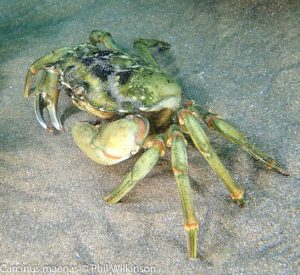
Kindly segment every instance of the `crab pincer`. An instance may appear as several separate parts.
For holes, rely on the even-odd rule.
[[[74,141],[77,145],[89,158],[98,163],[104,165],[113,165],[129,158],[135,154],[141,149],[146,138],[149,132],[149,121],[143,117],[130,115],[126,117],[107,124],[101,124],[98,126],[93,126],[85,122],[77,122],[72,129],[72,133]]]
[[[25,98],[28,98],[33,90],[34,98],[34,107],[36,116],[38,121],[43,128],[53,133],[53,127],[60,132],[64,131],[63,127],[57,112],[58,100],[59,94],[60,92],[57,86],[59,82],[59,72],[57,68],[52,64],[56,62],[64,55],[69,51],[69,48],[65,47],[54,51],[47,55],[36,60],[30,67],[27,72],[26,77],[23,94]],[[32,89],[32,84],[33,76],[37,74],[40,71],[42,71],[41,76],[38,83],[34,89]],[[48,126],[45,121],[44,116],[44,109],[46,108],[49,114],[50,120],[53,126]]]

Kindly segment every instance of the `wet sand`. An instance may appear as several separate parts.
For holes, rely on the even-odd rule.
[[[151,269],[153,273],[176,274],[297,274],[299,261],[299,212],[300,148],[299,144],[300,78],[300,9],[298,1],[277,1],[273,4],[266,4],[262,1],[158,1],[39,1],[35,0],[17,1],[2,0],[0,4],[0,151],[0,185],[0,256],[1,270],[8,271],[14,267],[41,268],[48,266],[57,271],[60,267],[67,271],[73,269],[80,274],[94,274],[112,271],[112,265],[122,264],[123,270],[130,274],[134,266],[140,275]],[[103,29],[111,32],[117,42],[131,52],[133,39],[141,37],[162,39],[173,45],[168,52],[154,54],[158,62],[182,85],[185,98],[192,98],[237,126],[257,145],[286,165],[291,174],[287,177],[265,170],[238,147],[224,140],[212,130],[207,130],[213,146],[236,180],[246,191],[246,206],[241,209],[229,200],[224,186],[194,147],[189,146],[189,169],[197,217],[201,223],[199,235],[198,260],[187,260],[186,235],[183,229],[183,217],[178,194],[167,154],[153,170],[122,202],[110,207],[101,198],[114,187],[133,164],[136,158],[112,167],[99,166],[84,156],[72,141],[71,128],[75,121],[91,119],[88,115],[75,110],[67,96],[61,95],[59,107],[66,131],[59,135],[51,135],[39,127],[34,114],[32,98],[26,101],[22,95],[25,73],[31,62],[53,49],[83,43],[92,29]]]

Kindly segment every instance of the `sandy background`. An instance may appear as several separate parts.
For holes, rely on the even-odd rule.
[[[156,273],[173,274],[297,274],[299,261],[299,213],[300,147],[299,143],[300,129],[300,10],[299,1],[153,1],[91,1],[85,0],[49,1],[27,0],[19,1],[1,0],[0,5],[0,162],[0,261],[2,269],[7,270],[11,266],[90,267],[86,273],[93,274],[92,263],[103,269],[106,264],[126,264],[130,267],[153,266]],[[22,94],[25,73],[31,62],[55,48],[80,44],[85,41],[92,29],[108,30],[122,46],[131,50],[132,41],[138,37],[158,38],[170,42],[173,47],[166,53],[156,55],[158,61],[182,86],[186,97],[193,98],[239,127],[258,145],[285,164],[291,173],[290,178],[264,170],[239,148],[225,141],[215,133],[207,130],[213,145],[229,170],[246,191],[248,204],[241,210],[229,200],[225,189],[214,173],[193,147],[189,147],[190,173],[197,216],[201,222],[199,237],[199,260],[187,261],[186,246],[186,235],[182,227],[183,219],[179,198],[168,161],[162,161],[121,203],[110,207],[100,199],[118,183],[133,163],[133,159],[112,167],[101,167],[85,157],[72,142],[71,128],[75,121],[87,119],[87,115],[74,109],[66,96],[61,96],[60,111],[66,130],[62,135],[50,135],[40,128],[35,118],[32,100],[24,101]]]

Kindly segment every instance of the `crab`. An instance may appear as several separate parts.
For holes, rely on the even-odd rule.
[[[94,30],[89,37],[89,41],[74,48],[68,47],[59,48],[35,61],[30,67],[26,76],[24,95],[27,99],[30,94],[34,94],[34,106],[37,119],[41,126],[51,132],[64,130],[57,111],[59,93],[63,90],[67,92],[75,106],[97,118],[97,123],[77,122],[72,128],[72,136],[77,146],[92,160],[102,165],[114,165],[131,157],[140,151],[144,150],[132,168],[118,185],[108,194],[103,199],[110,204],[114,204],[120,201],[138,182],[144,178],[164,155],[167,147],[171,152],[171,164],[183,209],[184,219],[184,227],[187,232],[188,240],[188,254],[190,258],[197,258],[197,238],[199,227],[192,200],[192,193],[188,173],[187,150],[187,140],[191,141],[223,182],[232,200],[242,207],[244,203],[244,192],[234,180],[217,155],[199,121],[203,120],[207,126],[216,130],[225,138],[238,145],[258,161],[267,169],[276,171],[284,175],[288,175],[287,171],[275,160],[250,143],[246,136],[232,125],[213,113],[196,104],[193,100],[182,100],[182,91],[178,83],[158,66],[149,49],[155,47],[162,51],[170,48],[170,44],[159,40],[151,39],[136,39],[133,44],[138,54],[130,54],[117,45],[109,32]],[[36,82],[35,88],[32,88],[33,76],[41,70],[41,76]],[[50,123],[46,123],[44,117],[44,109],[48,110]]]

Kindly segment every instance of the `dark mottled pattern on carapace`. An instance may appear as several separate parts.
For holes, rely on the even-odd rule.
[[[99,52],[94,55],[94,56],[89,57],[85,57],[80,61],[85,65],[86,65],[93,74],[98,77],[103,81],[107,81],[109,75],[110,75],[114,72],[113,68],[108,62],[110,55],[111,57],[112,51],[99,51]]]
[[[123,85],[127,83],[129,79],[132,74],[133,71],[131,70],[126,70],[119,72],[116,74],[120,77],[119,82],[122,86]]]
[[[126,66],[122,68],[122,67],[113,64],[113,59],[116,58],[121,58],[121,56],[119,52],[108,50],[103,50],[105,51],[100,51],[96,53],[92,56],[82,58],[81,62],[88,67],[92,74],[98,77],[103,81],[107,81],[108,80],[108,76],[114,74],[120,77],[119,80],[120,84],[123,85],[127,83],[129,79],[132,74],[132,69]]]

